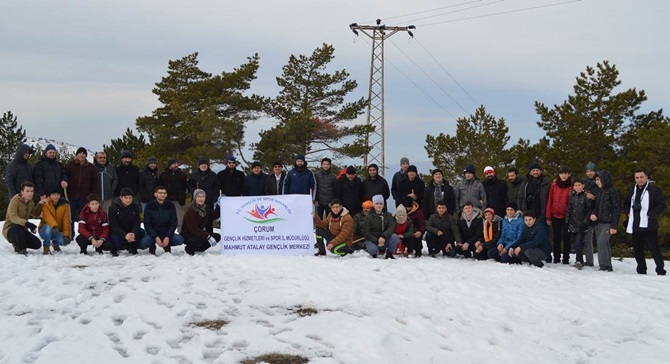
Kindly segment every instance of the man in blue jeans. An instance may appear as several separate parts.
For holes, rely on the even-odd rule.
[[[365,242],[365,249],[373,258],[377,257],[378,253],[386,253],[385,259],[394,259],[393,255],[398,243],[398,237],[394,233],[396,226],[395,218],[388,212],[384,212],[384,204],[385,200],[382,195],[374,195],[372,199],[374,210],[364,218],[362,231]]]
[[[146,204],[144,211],[144,227],[146,231],[146,235],[141,240],[138,249],[144,249],[149,248],[149,252],[154,255],[156,254],[156,246],[161,247],[167,253],[171,253],[171,246],[183,245],[184,241],[183,237],[175,233],[176,229],[178,225],[176,208],[172,203],[167,201],[168,192],[166,187],[162,186],[156,186],[154,194],[154,200]]]

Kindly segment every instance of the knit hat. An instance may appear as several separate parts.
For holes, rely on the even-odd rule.
[[[131,152],[127,150],[123,150],[122,152],[121,150],[120,158],[133,158],[133,156]]]
[[[147,167],[150,164],[158,164],[158,162],[157,158],[153,157],[149,157],[146,162]]]
[[[82,147],[79,147],[76,151],[75,155],[79,155],[77,154],[83,153],[87,156],[88,154],[86,148]]]
[[[46,189],[46,196],[50,196],[50,195],[55,193],[62,194],[60,187],[59,187],[55,185],[49,185]]]
[[[433,176],[437,173],[440,172],[438,173],[442,174],[442,170],[438,168],[435,169],[431,171],[431,176]]]
[[[206,196],[206,192],[204,190],[200,189],[196,189],[195,191],[194,189],[193,196],[194,200],[198,195],[202,194],[202,195]]]
[[[594,162],[590,161],[585,165],[585,171],[591,170],[596,171],[597,169],[597,167]]]
[[[377,164],[373,163],[371,164],[369,164],[367,169],[370,170],[368,169],[374,168],[375,170],[379,170],[379,168]]]
[[[539,163],[535,162],[531,162],[528,167],[528,171],[530,171],[534,169],[542,169]]]
[[[302,160],[304,163],[305,159],[305,155],[303,154],[297,154],[294,159],[294,161]]]
[[[128,187],[125,187],[121,189],[119,193],[119,196],[123,197],[124,196],[133,196],[134,194],[132,189]]]
[[[374,204],[373,203],[373,202],[369,200],[362,202],[362,208],[365,209],[372,209]]]
[[[258,161],[254,161],[251,166],[252,169],[256,167],[262,167],[261,163]]]
[[[401,204],[396,209],[396,215],[402,215],[407,216],[407,211],[405,207]]]
[[[486,166],[484,169],[483,173],[486,175],[489,174],[495,174],[495,170],[490,166]]]
[[[198,166],[204,164],[210,165],[209,164],[209,160],[205,158],[200,158],[198,161]]]
[[[571,173],[570,169],[569,167],[564,165],[565,166],[561,166],[559,170],[559,174],[562,173]]]
[[[511,201],[507,203],[506,208],[512,208],[516,211],[518,210],[518,206],[516,202],[513,202]]]
[[[469,172],[470,173],[476,174],[476,171],[474,165],[470,164],[468,164],[463,171],[463,173]]]
[[[407,210],[411,209],[413,207],[414,201],[411,197],[407,196],[406,196],[402,198],[401,203],[406,209]]]
[[[372,198],[372,200],[373,204],[384,203],[384,199],[382,195],[374,195]]]
[[[51,150],[57,151],[56,150],[56,149],[54,145],[52,144],[48,144],[45,149],[44,151],[45,153]]]
[[[400,159],[400,163],[401,165],[404,164],[408,164],[410,163],[408,158],[407,157],[403,157]]]
[[[407,172],[414,172],[418,174],[418,171],[416,166],[414,165],[410,165],[407,170]]]
[[[348,166],[346,170],[346,174],[356,174],[356,170],[354,166]]]
[[[230,155],[226,158],[226,162],[230,162],[231,161],[236,162],[236,158],[232,155]]]
[[[175,163],[177,163],[179,162],[175,159],[169,159],[167,163],[167,167],[169,168],[170,167]]]
[[[486,213],[490,213],[495,216],[495,212],[494,209],[493,209],[489,207],[490,208],[486,208],[484,211],[484,216]]]
[[[274,167],[276,166],[283,167],[283,163],[280,161],[275,161],[272,166]]]

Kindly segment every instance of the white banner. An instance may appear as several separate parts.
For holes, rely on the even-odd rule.
[[[311,196],[307,195],[278,195],[271,196],[231,197],[222,196],[219,200],[221,211],[221,253],[228,255],[314,255],[314,240],[312,212],[313,208]]]

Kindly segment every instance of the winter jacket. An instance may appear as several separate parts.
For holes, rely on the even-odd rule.
[[[647,211],[648,223],[647,228],[643,228],[639,227],[640,221],[640,216],[639,218],[640,211],[634,211],[633,216],[628,216],[629,219],[634,217],[633,226],[633,232],[644,231],[655,231],[659,229],[658,218],[665,210],[667,206],[661,189],[654,184],[648,183],[646,191],[649,197],[649,207]],[[634,203],[633,199],[636,185],[629,189],[627,198],[624,202],[624,214],[630,214],[631,205]],[[640,197],[642,196],[642,191],[639,191]]]
[[[137,196],[139,188],[139,178],[140,172],[138,167],[132,164],[126,166],[120,165],[116,167],[116,171],[118,182],[114,194],[115,197],[118,197],[121,189],[126,187],[130,188],[133,192]],[[111,215],[110,218],[111,221]]]
[[[396,206],[398,206],[402,197],[400,194],[399,186],[400,182],[406,179],[407,177],[407,172],[404,173],[400,170],[393,175],[391,186],[391,193],[393,198],[396,202]]]
[[[335,188],[334,197],[338,199],[342,202],[342,206],[348,209],[353,216],[362,211],[363,195],[363,191],[362,182],[359,177],[355,176],[353,180],[349,180],[345,175],[337,179]]]
[[[176,208],[175,208],[174,204],[166,200],[161,204],[155,199],[145,205],[144,214],[144,228],[149,236],[153,239],[157,237],[163,238],[165,237],[172,238],[178,225]]]
[[[188,206],[185,211],[184,217],[180,234],[186,239],[192,238],[207,239],[212,234],[213,230],[212,224],[210,223],[216,219],[215,213],[207,206],[205,216],[200,216],[196,210],[192,206]]]
[[[498,241],[499,243],[504,245],[505,249],[507,249],[511,246],[518,240],[522,233],[525,226],[523,215],[522,211],[517,211],[512,218],[504,217],[502,223],[502,230],[500,238]]]
[[[41,212],[41,205],[36,205],[33,200],[26,201],[17,193],[10,201],[7,210],[3,228],[3,236],[8,240],[7,233],[12,225],[16,225],[25,226],[26,222],[31,218],[37,218]]]
[[[546,210],[546,206],[551,185],[551,181],[544,175],[540,175],[539,180],[533,178],[529,175],[527,175],[526,179],[521,186],[519,193],[517,202],[519,210],[524,212],[528,210],[533,209],[537,215],[544,214]],[[531,196],[528,195],[530,183],[539,183],[539,194]],[[539,210],[532,207],[537,204],[539,204]],[[539,198],[539,203],[534,199]]]
[[[570,193],[572,190],[572,181],[569,177],[565,182],[561,181],[559,176],[557,179],[552,182],[546,206],[545,217],[547,221],[551,221],[552,217],[561,219],[566,217],[568,205],[570,198]]]
[[[318,188],[316,196],[316,200],[320,205],[325,206],[329,205],[334,197],[335,187],[337,179],[336,175],[334,175],[331,170],[325,171],[322,169],[314,173],[316,180]]]
[[[33,182],[32,170],[27,160],[22,157],[27,152],[31,152],[32,148],[26,144],[19,144],[17,147],[14,159],[7,165],[5,175],[5,183],[8,192],[8,196],[13,196],[17,194],[21,191],[20,187],[23,182],[28,181]]]
[[[236,196],[242,196],[244,187],[245,180],[245,176],[243,172],[239,170],[232,168],[226,168],[217,174],[222,195],[231,197]]]
[[[294,165],[294,168],[288,172],[283,184],[283,194],[287,195],[290,194],[303,194],[310,195],[310,190],[312,200],[315,200],[317,192],[318,185],[315,177],[311,170],[309,170],[305,164],[301,169]]]
[[[487,205],[487,199],[486,192],[482,183],[475,176],[470,180],[462,179],[454,188],[457,213],[461,212],[463,207],[466,202],[470,201],[475,208],[484,209]]]
[[[485,219],[482,219],[482,238],[480,241],[484,243],[484,249],[488,250],[496,247],[500,239],[502,232],[502,228],[503,220],[499,215],[494,215],[492,222],[492,239],[486,242],[486,227],[487,225]]]
[[[431,215],[426,224],[426,232],[436,235],[438,234],[438,231],[442,231],[448,243],[452,243],[456,241],[461,241],[461,237],[459,229],[457,224],[453,217],[448,213],[440,217],[436,212],[435,214]]]
[[[353,216],[354,226],[354,240],[358,239],[363,238],[363,223],[365,219],[366,215],[365,216],[363,212],[361,212]]]
[[[279,179],[273,174],[268,175],[266,182],[265,195],[282,195],[282,189],[286,176],[286,172],[282,171]]]
[[[522,185],[525,181],[526,180],[524,176],[518,175],[514,182],[509,183],[508,186],[508,201],[511,201],[517,203],[520,189]]]
[[[327,217],[322,221],[315,213],[313,216],[313,221],[315,226],[321,228],[326,229],[333,235],[333,239],[329,242],[335,246],[343,242],[348,246],[352,246],[354,238],[354,221],[346,208],[343,208],[339,217],[333,217],[333,213],[329,213]]]
[[[442,197],[440,200],[444,201],[447,207],[447,214],[454,215],[456,207],[456,202],[454,189],[448,182],[443,180],[443,184],[438,186],[432,181],[427,184],[425,189],[423,202],[421,205],[424,215],[429,217],[436,213],[436,203],[440,201],[436,199],[436,189],[438,189],[437,194]]]
[[[155,189],[159,183],[159,177],[158,168],[150,169],[147,165],[140,173],[139,177],[139,181],[138,192],[141,198],[141,202],[146,204],[155,199],[154,195]]]
[[[396,225],[396,221],[392,214],[387,212],[382,212],[380,215],[373,211],[364,218],[362,232],[365,240],[376,243],[380,237],[387,239],[394,233]]]
[[[570,193],[568,206],[566,214],[566,222],[568,225],[568,231],[571,233],[585,232],[589,223],[589,219],[593,205],[593,201],[586,198],[586,192],[576,193],[573,189]]]
[[[168,201],[177,201],[182,207],[185,203],[186,199],[187,181],[187,177],[181,169],[177,168],[176,170],[167,169],[159,175],[160,185],[166,187],[168,195],[167,198]]]
[[[91,211],[90,207],[86,205],[79,214],[78,232],[88,240],[95,239],[109,240],[110,228],[107,214],[100,207],[95,213]]]
[[[62,233],[64,237],[72,238],[74,234],[71,231],[71,220],[70,203],[65,198],[61,197],[55,205],[49,197],[46,203],[42,204],[42,218],[38,227],[38,229],[42,228],[45,224],[53,228],[58,228]]]
[[[59,191],[62,196],[64,196],[64,192],[61,186],[62,181],[68,181],[64,166],[59,160],[42,157],[35,165],[33,169],[33,179],[35,186],[35,196],[45,196],[50,187],[55,188]]]
[[[116,168],[108,163],[101,165],[94,162],[94,166],[97,170],[97,173],[99,184],[100,197],[102,201],[109,200],[114,197],[114,193],[118,184],[118,178],[116,172]]]
[[[122,238],[127,234],[131,232],[137,236],[141,233],[140,222],[140,209],[139,205],[135,203],[131,203],[127,206],[123,205],[119,197],[116,197],[113,201],[109,209],[109,223],[111,231]]]
[[[398,182],[397,192],[396,194],[397,198],[395,199],[397,207],[400,204],[402,199],[408,195],[413,192],[416,196],[415,202],[421,207],[424,197],[424,192],[426,187],[423,181],[417,176],[413,181],[410,181],[408,177]]]
[[[426,230],[426,221],[425,216],[422,211],[417,202],[415,201],[412,206],[412,208],[407,211],[408,218],[412,220],[413,224],[414,232],[420,231],[423,237]]]
[[[477,241],[483,241],[483,223],[481,210],[475,208],[472,215],[473,217],[469,225],[467,222],[465,213],[462,213],[461,218],[457,223],[462,240],[459,242],[471,244],[470,249],[475,249],[473,244]]]
[[[403,239],[410,239],[412,236],[414,232],[413,223],[411,219],[407,218],[405,222],[401,224],[396,221],[396,226],[394,232],[394,234],[399,235],[397,236],[401,237],[401,241],[406,241]]]
[[[265,190],[267,182],[268,176],[266,173],[262,172],[258,174],[254,174],[253,172],[246,176],[244,185],[243,190],[243,196],[261,196],[265,195]]]
[[[220,181],[217,175],[209,167],[204,172],[197,168],[195,172],[191,173],[187,182],[187,186],[190,193],[193,194],[196,189],[202,189],[206,194],[206,199],[205,204],[211,208],[213,208],[214,204],[218,199],[220,194]]]
[[[390,196],[390,190],[387,181],[382,177],[378,175],[375,179],[367,178],[362,181],[363,192],[363,196],[364,200],[372,200],[372,197],[376,195],[382,195],[384,199],[384,205],[386,209],[387,204],[387,200]]]
[[[508,202],[508,188],[507,183],[494,176],[492,179],[485,179],[482,183],[486,196],[486,206],[490,208],[494,209],[495,215],[501,216],[505,214],[506,206]]]
[[[618,225],[621,211],[620,198],[619,192],[613,187],[610,173],[605,170],[597,171],[597,175],[600,179],[602,183],[602,188],[599,192],[595,201],[593,212],[597,217],[596,223],[601,224],[609,224],[611,229],[618,229]]]
[[[82,163],[78,163],[76,160],[72,160],[65,165],[65,170],[67,174],[69,182],[67,187],[68,199],[73,200],[87,200],[88,196],[93,193],[98,194],[99,184],[97,173],[97,169],[91,163],[86,160]]]
[[[522,251],[525,250],[535,248],[540,249],[548,256],[550,255],[551,251],[549,236],[549,231],[547,225],[536,220],[536,222],[531,227],[527,227],[524,223],[523,231],[519,238],[510,248],[521,247]]]

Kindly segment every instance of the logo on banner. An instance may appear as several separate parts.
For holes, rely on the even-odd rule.
[[[249,211],[246,213],[252,217],[250,218],[246,216],[244,218],[249,221],[256,224],[269,224],[285,220],[284,218],[280,217],[277,213],[276,209],[270,203],[267,207],[262,205],[260,206],[257,204]],[[273,215],[276,217],[269,217]]]

